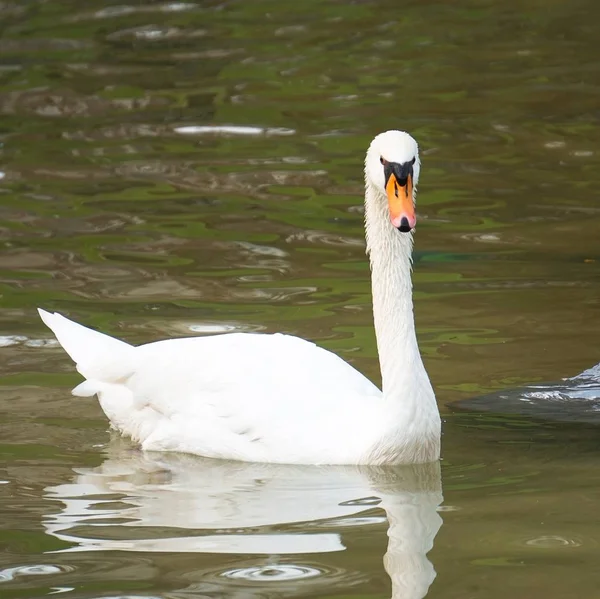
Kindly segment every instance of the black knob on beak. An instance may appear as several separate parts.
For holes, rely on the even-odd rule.
[[[398,230],[405,233],[410,232],[411,228],[408,219],[404,215],[401,219],[400,225],[398,226]]]

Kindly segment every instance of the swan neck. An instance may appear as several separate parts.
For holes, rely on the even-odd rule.
[[[412,259],[413,233],[400,233],[392,226],[388,213],[387,198],[367,182],[365,198],[365,217],[367,245],[372,274],[372,287],[374,322],[382,377],[382,388],[384,399],[399,393],[404,397],[410,397],[410,387],[424,376],[427,378],[421,358],[416,337],[413,308],[411,271]]]

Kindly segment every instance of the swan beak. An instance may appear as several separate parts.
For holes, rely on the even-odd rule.
[[[413,199],[413,185],[411,172],[402,182],[405,185],[401,185],[395,173],[391,172],[386,184],[386,191],[388,200],[390,216],[393,226],[402,232],[410,232],[415,226],[416,222],[416,218]]]

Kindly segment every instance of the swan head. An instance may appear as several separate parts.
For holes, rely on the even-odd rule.
[[[383,202],[387,198],[390,218],[392,225],[402,232],[410,232],[416,225],[415,205],[415,195],[420,169],[420,163],[417,143],[414,138],[405,132],[397,130],[390,130],[376,136],[371,143],[365,159],[365,176],[366,184],[380,193]]]

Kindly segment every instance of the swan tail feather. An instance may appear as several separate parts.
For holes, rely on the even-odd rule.
[[[63,348],[76,364],[77,369],[87,380],[74,388],[73,394],[77,396],[90,396],[99,391],[99,384],[106,383],[124,382],[134,371],[135,347],[124,342],[74,322],[57,313],[51,313],[38,308],[39,314],[44,323],[50,328]]]
[[[94,395],[100,391],[101,384],[100,382],[100,386],[97,381],[93,380],[86,380],[73,388],[71,392],[73,396],[80,397],[90,397]]]

